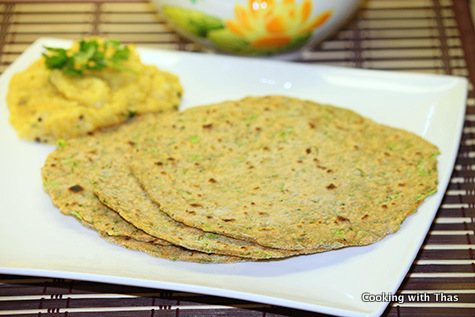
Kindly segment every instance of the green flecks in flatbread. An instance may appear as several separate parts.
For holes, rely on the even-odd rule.
[[[231,255],[250,258],[263,259],[286,257],[298,254],[299,252],[295,252],[264,247],[255,243],[243,241],[212,233],[208,233],[185,225],[174,220],[160,210],[159,206],[151,200],[132,174],[128,166],[129,157],[123,157],[112,162],[99,171],[94,183],[94,191],[101,201],[112,209],[116,211],[125,219],[139,228],[151,235],[190,249],[204,252]],[[308,250],[300,253],[314,253],[318,250]]]
[[[265,246],[290,250],[299,250],[323,248],[327,250],[349,246],[371,244],[398,230],[405,218],[414,212],[427,196],[434,193],[437,187],[437,147],[412,133],[378,124],[351,111],[331,106],[279,96],[245,98],[239,101],[189,109],[173,117],[160,132],[160,138],[149,135],[137,148],[130,166],[134,174],[148,194],[170,217],[191,227],[258,243]],[[199,137],[199,142],[190,142],[191,136]]]

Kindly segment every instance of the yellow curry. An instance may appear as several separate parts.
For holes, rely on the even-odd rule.
[[[87,46],[87,40],[76,42],[69,50],[57,49],[48,49],[53,52],[62,52],[64,60],[60,60],[60,54],[46,54],[34,63],[26,70],[13,76],[7,97],[8,107],[10,111],[10,121],[16,130],[20,138],[45,143],[53,143],[61,139],[67,139],[91,132],[96,129],[124,122],[135,114],[178,109],[183,90],[176,76],[167,72],[160,71],[156,67],[142,64],[133,45],[122,46],[122,58],[114,62],[113,57],[118,55],[119,44],[107,46],[103,39],[93,38],[93,45]],[[107,64],[107,56],[112,63]]]

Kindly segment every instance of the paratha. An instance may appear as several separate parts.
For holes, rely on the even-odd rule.
[[[103,235],[103,238],[113,243],[132,250],[144,252],[152,256],[158,257],[174,261],[185,261],[201,263],[233,263],[247,261],[250,260],[237,257],[204,253],[190,250],[176,246],[170,245],[164,246],[135,240],[128,237]]]
[[[74,216],[89,226],[100,232],[103,232],[111,236],[126,236],[135,240],[164,245],[171,245],[166,241],[150,236],[127,222],[116,213],[100,202],[92,191],[93,172],[101,162],[108,162],[116,157],[130,150],[131,146],[128,142],[128,137],[133,135],[134,126],[146,119],[142,117],[136,119],[125,125],[106,129],[99,131],[92,135],[72,139],[49,155],[42,170],[43,184],[46,191],[51,197],[54,205],[58,207],[64,214]]]
[[[101,203],[92,190],[94,180],[93,171],[102,165],[118,158],[125,154],[133,145],[133,140],[141,130],[140,126],[148,127],[148,122],[156,122],[160,115],[150,114],[151,115],[136,118],[124,125],[102,130],[88,136],[72,139],[48,156],[42,171],[43,181],[45,189],[51,197],[53,202],[64,214],[74,216],[85,226],[97,231],[100,236],[113,243],[130,249],[144,252],[151,255],[175,261],[189,261],[203,263],[230,263],[250,260],[237,257],[199,252],[173,245],[169,242],[147,234],[126,221],[114,211]]]
[[[136,251],[144,252],[152,256],[158,257],[174,261],[185,261],[201,263],[232,263],[246,261],[250,261],[247,259],[230,256],[212,254],[197,252],[176,246],[171,245],[167,243],[163,244],[158,244],[154,241],[147,242],[134,239],[128,236],[110,235],[105,232],[98,231],[96,227],[89,223],[87,223],[83,220],[78,218],[79,222],[85,226],[97,231],[101,237],[110,242],[128,249]]]
[[[161,211],[158,205],[152,202],[130,171],[128,164],[129,156],[115,159],[97,172],[95,179],[94,191],[101,201],[103,203],[120,214],[126,220],[150,235],[157,237],[189,249],[198,251],[259,259],[263,259],[287,257],[301,253],[314,253],[320,250],[311,250],[303,252],[290,251],[264,247],[255,243],[239,240],[189,227],[181,223],[177,222]]]
[[[251,97],[236,101],[189,109],[177,115],[160,132],[160,138],[149,137],[135,152],[131,165],[134,174],[151,199],[157,203],[164,212],[177,221],[202,230],[254,242],[269,247],[289,250],[330,249],[373,243],[398,230],[405,218],[415,212],[424,199],[437,190],[437,147],[413,133],[379,124],[354,112],[333,106],[280,96],[262,97]]]

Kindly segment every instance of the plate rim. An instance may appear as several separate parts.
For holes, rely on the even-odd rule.
[[[110,275],[83,273],[64,271],[17,268],[5,267],[0,261],[0,273],[7,274],[29,275],[46,277],[57,276],[61,278],[77,279],[98,282],[147,287],[162,288],[174,290],[188,291],[215,296],[227,297],[265,303],[299,309],[334,314],[356,313],[360,315],[377,316],[385,310],[389,303],[381,303],[379,309],[369,312],[361,312],[342,310],[330,307],[292,301],[279,298],[247,293],[231,290],[225,290],[214,287],[185,284],[176,282],[172,283],[167,282],[126,277],[119,277]],[[338,66],[320,65],[310,65],[322,70],[333,69],[378,75],[383,74],[400,76],[408,76],[414,78],[442,78],[454,80],[456,86],[463,90],[462,101],[458,107],[459,115],[457,122],[457,131],[455,131],[456,143],[456,149],[451,153],[450,164],[452,171],[459,150],[466,109],[466,104],[468,81],[465,77],[449,75],[418,73],[395,72],[380,70],[351,68]],[[272,65],[273,63],[288,64],[298,67],[308,68],[309,65],[293,62],[232,56],[217,55],[150,48],[137,46],[138,51],[145,51],[188,56],[200,56],[206,58],[217,58],[221,60],[252,60]],[[0,85],[7,84],[14,73],[14,68],[44,44],[50,42],[62,42],[66,44],[74,42],[71,40],[48,37],[41,37],[34,41],[12,64],[7,67],[0,77]],[[407,262],[405,272],[409,270],[424,240],[423,237],[410,258],[413,260]],[[440,206],[449,182],[448,181],[439,188],[441,195],[437,196],[436,206]],[[432,212],[432,221],[426,223],[423,236],[425,237],[437,213],[438,208]],[[394,292],[399,288],[406,275],[404,274],[397,280]],[[22,70],[30,65],[21,65]],[[224,291],[225,295],[217,294]]]

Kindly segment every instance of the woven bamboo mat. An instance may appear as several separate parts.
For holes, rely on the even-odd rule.
[[[429,316],[440,315],[475,316],[475,260],[474,256],[475,236],[475,100],[473,89],[475,70],[475,40],[466,0],[367,0],[355,19],[332,38],[304,54],[299,62],[401,71],[450,74],[471,78],[463,136],[452,179],[426,241],[397,293],[407,296],[419,292],[435,293],[440,292],[458,296],[458,302],[437,302],[433,300],[426,302],[391,303],[385,312],[385,316]],[[281,307],[195,294],[61,279],[0,275],[0,315],[37,316],[51,314],[58,316],[257,316],[318,315]],[[95,34],[112,37],[122,41],[162,49],[200,51],[197,46],[182,39],[168,27],[147,1],[138,0],[40,1],[0,1],[0,73],[37,38],[46,36],[73,39]]]

